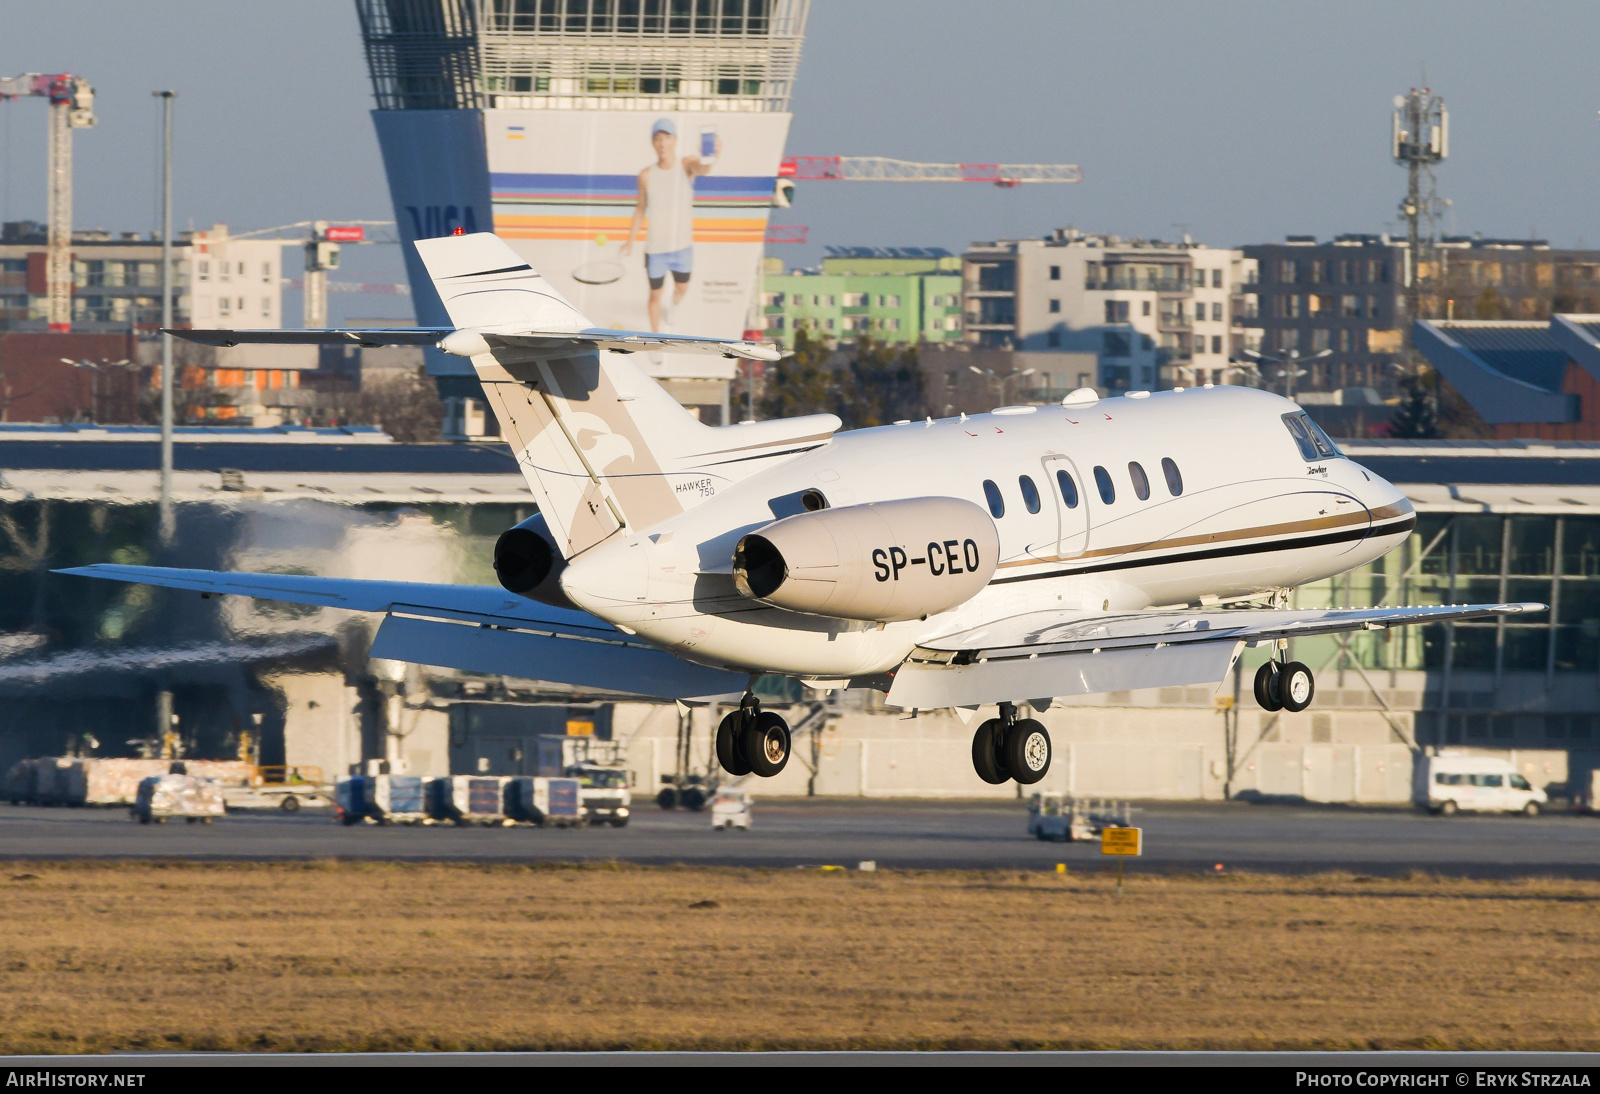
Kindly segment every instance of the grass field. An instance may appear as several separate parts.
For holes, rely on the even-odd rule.
[[[1600,884],[1566,881],[1377,880],[1358,877],[1160,877],[1131,872],[1125,896],[1115,896],[1108,876],[963,872],[865,873],[738,869],[330,864],[23,864],[0,865],[0,1052],[60,1052],[174,1048],[287,1050],[633,1048],[1053,1047],[1284,1048],[1600,1048]]]

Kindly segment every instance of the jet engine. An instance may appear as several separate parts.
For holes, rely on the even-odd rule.
[[[786,517],[741,538],[735,550],[733,577],[741,595],[778,607],[802,613],[867,621],[890,622],[921,618],[957,607],[985,587],[995,570],[999,551],[998,533],[989,515],[975,504],[956,498],[925,497],[820,510]]]
[[[542,514],[536,514],[500,534],[494,548],[493,565],[501,585],[510,592],[557,607],[577,609],[560,586],[559,578],[567,563],[559,550]]]

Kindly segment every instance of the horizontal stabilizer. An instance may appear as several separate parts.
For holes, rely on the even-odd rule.
[[[449,585],[105,564],[54,571],[62,574],[140,583],[217,595],[239,595],[302,604],[386,614],[372,656],[669,699],[699,699],[743,693],[749,677],[686,662],[587,613],[551,607],[510,594],[495,586]]]
[[[300,344],[378,346],[432,346],[455,329],[448,327],[407,327],[370,329],[292,329],[246,330],[163,328],[163,332],[184,340],[217,347],[231,347],[243,344]]]

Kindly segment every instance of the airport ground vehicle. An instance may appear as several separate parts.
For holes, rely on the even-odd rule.
[[[335,793],[337,816],[341,823],[348,825],[370,820],[379,823],[430,823],[427,794],[429,780],[418,776],[378,774],[352,776],[339,780]]]
[[[162,823],[171,818],[181,818],[190,823],[210,823],[215,817],[225,815],[222,786],[216,781],[186,774],[181,763],[174,763],[168,774],[148,777],[141,781],[131,813],[141,824]]]
[[[730,786],[721,786],[717,791],[711,806],[711,823],[713,830],[720,830],[734,828],[749,830],[751,823],[751,797],[748,791],[742,787]]]
[[[588,824],[608,824],[619,828],[627,825],[631,812],[631,778],[623,763],[622,742],[588,737],[555,738],[561,742],[563,757],[561,775],[578,781],[581,801]]]
[[[1414,767],[1413,784],[1413,801],[1416,806],[1438,815],[1451,816],[1463,811],[1498,812],[1520,812],[1528,816],[1537,816],[1548,803],[1547,792],[1534,786],[1506,760],[1496,757],[1464,755],[1446,752],[1435,756],[1419,757]]]
[[[542,827],[581,827],[589,822],[582,803],[580,782],[575,779],[538,776],[519,776],[511,779],[507,789],[508,813],[517,820],[532,823]]]
[[[1130,823],[1130,807],[1127,801],[1118,802],[1105,799],[1088,799],[1052,792],[1034,794],[1029,804],[1028,833],[1041,841],[1067,842],[1094,839],[1105,827],[1127,827]]]
[[[296,813],[303,806],[322,806],[333,804],[333,789],[324,780],[321,769],[313,766],[258,766],[246,786],[224,786],[224,800],[227,810],[275,808],[287,813]]]
[[[1574,810],[1581,813],[1600,814],[1600,767],[1589,771],[1586,779],[1582,779],[1578,788],[1573,792],[1572,801]]]

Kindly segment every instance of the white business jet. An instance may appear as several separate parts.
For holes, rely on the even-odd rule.
[[[372,656],[692,702],[741,698],[716,731],[718,761],[732,774],[777,775],[792,752],[788,726],[750,691],[757,674],[787,674],[814,688],[876,687],[891,705],[911,710],[999,708],[976,729],[971,756],[979,779],[1035,783],[1047,773],[1053,749],[1044,725],[1019,713],[1060,696],[1222,681],[1246,644],[1275,647],[1253,684],[1263,708],[1301,711],[1313,701],[1313,673],[1283,654],[1289,638],[1541,610],[1537,603],[1285,611],[1287,590],[1369,563],[1404,541],[1416,523],[1411,504],[1397,488],[1348,459],[1294,403],[1263,391],[1223,386],[1102,398],[1086,387],[1053,404],[844,432],[829,413],[716,428],[698,422],[633,362],[635,352],[703,352],[770,362],[779,355],[772,345],[596,328],[497,236],[477,233],[416,243],[454,325],[452,329],[263,331],[176,330],[173,335],[220,347],[246,342],[429,344],[470,359],[540,510],[499,537],[493,559],[503,589],[99,564],[62,573],[383,613]]]

